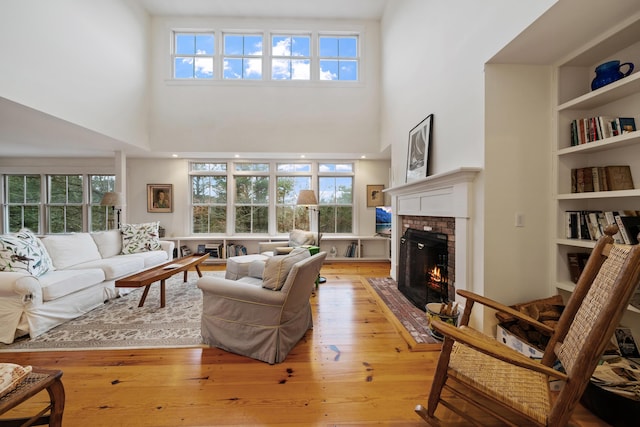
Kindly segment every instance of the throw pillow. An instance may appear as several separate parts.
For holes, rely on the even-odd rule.
[[[123,224],[121,229],[122,237],[122,254],[129,254],[157,250],[161,248],[158,231],[159,221],[155,222],[136,224]]]
[[[29,229],[23,229],[14,235],[6,235],[0,236],[0,271],[24,271],[38,277],[53,269],[52,261],[47,251],[41,241]]]
[[[311,256],[308,250],[304,248],[295,248],[289,255],[279,255],[268,258],[265,264],[263,275],[263,288],[274,290],[279,290],[283,287],[289,273],[294,264]]]
[[[306,245],[310,245],[314,244],[315,240],[315,233],[309,231],[299,230],[291,230],[289,236],[289,241],[288,245],[292,247],[296,247]]]
[[[32,366],[23,366],[11,363],[0,363],[0,398],[1,398],[15,389],[32,371]]]

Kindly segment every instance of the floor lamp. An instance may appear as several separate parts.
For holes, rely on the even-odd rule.
[[[320,211],[315,193],[313,190],[301,190],[298,196],[297,203],[298,206],[305,206],[308,210],[317,212],[317,236],[316,245],[320,248],[320,244],[321,234],[319,229],[320,227]],[[326,283],[326,278],[319,276],[318,279],[318,283]]]
[[[122,193],[116,192],[106,192],[103,196],[100,205],[105,206],[111,206],[113,212],[115,210],[117,214],[117,229],[120,229],[121,224],[120,223],[120,216],[121,210],[120,208],[116,209],[115,206],[123,206],[124,202],[122,195]]]

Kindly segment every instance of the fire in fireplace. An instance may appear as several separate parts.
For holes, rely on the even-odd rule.
[[[426,304],[432,302],[448,302],[449,298],[448,263],[448,247],[446,234],[408,228],[400,240],[400,253],[398,271],[398,288],[416,307],[426,311]]]

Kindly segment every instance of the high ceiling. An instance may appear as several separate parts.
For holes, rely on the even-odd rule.
[[[0,143],[0,156],[15,157],[37,156],[42,157],[111,157],[115,150],[122,150],[131,155],[151,155],[139,149],[131,150],[131,146],[87,129],[13,102],[0,96],[0,129],[2,133]],[[249,17],[264,18],[350,19],[380,20],[388,0],[127,0],[137,2],[152,15]],[[191,153],[194,157],[198,153]]]
[[[189,16],[208,15],[236,17],[293,18],[306,18],[355,19],[380,19],[388,0],[136,0],[152,15],[166,15]]]

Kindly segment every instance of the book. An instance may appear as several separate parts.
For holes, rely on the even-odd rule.
[[[192,253],[190,249],[186,245],[182,245],[180,248],[181,254],[182,257],[191,255]]]
[[[606,166],[605,170],[607,181],[607,186],[609,191],[625,190],[634,189],[634,186],[630,168],[628,165],[620,165],[618,166]]]
[[[573,283],[577,283],[580,276],[585,266],[589,256],[589,253],[568,253],[567,255],[570,273],[570,277]]]
[[[620,129],[622,134],[632,132],[636,130],[636,127],[634,118],[624,117],[620,117],[619,119],[620,125]]]
[[[628,239],[628,243],[626,241],[625,243],[633,245],[638,244],[638,235],[640,232],[640,216],[620,216],[621,221],[624,228],[623,234],[626,233]]]

